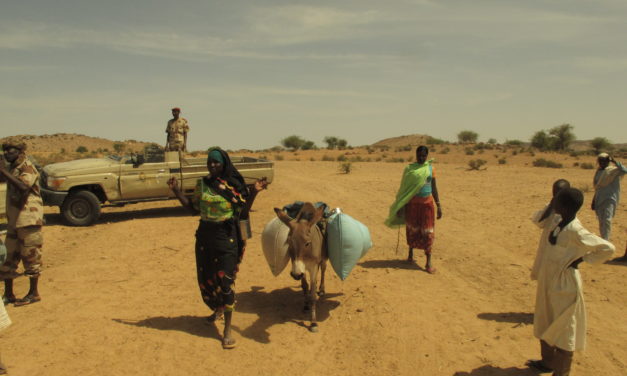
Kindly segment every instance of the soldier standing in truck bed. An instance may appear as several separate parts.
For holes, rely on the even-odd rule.
[[[43,204],[39,182],[39,172],[25,154],[26,145],[18,140],[6,139],[2,145],[6,166],[4,161],[0,162],[0,175],[7,181],[7,191],[6,206],[8,225],[6,239],[7,259],[0,267],[0,278],[6,283],[3,298],[3,304],[14,303],[16,307],[41,301],[38,291],[38,281],[42,264],[42,253],[43,237],[42,233],[43,219]],[[16,271],[20,261],[24,264],[24,274],[30,278],[30,287],[27,295],[20,299],[16,299],[13,290],[13,279],[18,275]]]
[[[188,122],[185,118],[179,117],[181,110],[177,107],[173,107],[172,112],[173,118],[169,120],[166,128],[167,138],[165,149],[165,151],[187,151],[186,145],[187,137],[189,130]]]

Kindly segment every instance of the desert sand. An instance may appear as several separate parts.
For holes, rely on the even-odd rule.
[[[203,320],[210,312],[202,302],[195,279],[194,234],[198,219],[185,213],[174,201],[138,204],[121,208],[106,208],[98,225],[82,228],[64,226],[56,209],[48,208],[44,253],[45,268],[41,280],[42,302],[24,307],[7,306],[14,325],[0,334],[2,357],[13,375],[280,375],[534,375],[523,365],[527,359],[539,357],[539,344],[532,334],[535,283],[528,279],[540,232],[528,219],[549,200],[551,183],[562,176],[587,192],[579,218],[588,229],[598,233],[597,221],[590,209],[592,170],[575,169],[569,161],[564,169],[531,168],[529,156],[500,166],[490,154],[487,171],[467,171],[467,155],[434,155],[444,216],[437,222],[434,255],[435,276],[423,271],[424,257],[419,251],[416,264],[407,264],[404,234],[382,225],[397,188],[404,163],[353,163],[351,174],[338,174],[338,162],[278,160],[274,184],[259,196],[251,215],[254,237],[250,239],[236,284],[237,302],[234,324],[238,348],[226,351],[220,347],[222,326],[208,326]],[[280,207],[295,200],[323,201],[342,210],[369,226],[374,246],[343,283],[329,267],[326,295],[318,305],[320,333],[309,333],[299,285],[287,272],[273,278],[260,248],[260,232],[273,215],[272,207]],[[589,321],[587,351],[575,355],[574,375],[624,375],[627,367],[626,264],[609,263],[593,267],[584,263],[581,267]],[[613,239],[621,256],[627,240],[627,205],[622,202],[614,220]],[[20,297],[27,291],[27,278],[16,280],[16,291]]]

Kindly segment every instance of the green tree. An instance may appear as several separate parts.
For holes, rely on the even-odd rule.
[[[338,139],[337,144],[338,149],[342,150],[346,149],[348,144],[346,139]]]
[[[603,137],[597,137],[593,139],[592,139],[590,143],[594,150],[597,155],[603,151],[608,151],[612,149],[612,145],[607,138]]]
[[[475,132],[467,130],[465,130],[458,133],[457,137],[459,142],[462,143],[474,143],[476,142],[478,138],[478,134]]]
[[[551,150],[553,146],[553,141],[551,137],[543,130],[542,130],[535,133],[531,139],[531,146],[537,149],[545,151],[547,150]]]
[[[323,140],[323,142],[327,144],[327,149],[333,149],[337,148],[338,144],[338,138],[336,137],[330,136],[326,136]]]
[[[306,141],[302,138],[301,137],[296,135],[292,135],[287,137],[282,140],[281,139],[281,144],[286,148],[288,149],[297,150],[301,148]]]
[[[491,138],[486,142],[489,144],[493,145],[497,143],[497,140],[495,138]]]
[[[302,150],[308,150],[317,149],[316,145],[315,144],[313,141],[305,141],[301,147]]]
[[[566,150],[569,146],[576,138],[572,131],[574,127],[569,124],[562,124],[562,125],[549,129],[549,135],[553,137],[553,149],[557,150],[562,151]]]

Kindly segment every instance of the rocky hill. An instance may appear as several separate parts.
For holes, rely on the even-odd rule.
[[[88,136],[80,134],[57,133],[58,134],[34,136],[36,135],[21,135],[11,136],[22,140],[26,143],[30,153],[70,153],[77,152],[80,146],[83,153],[115,151],[114,144],[122,144],[116,148],[126,151],[142,151],[144,147],[150,143],[133,140],[118,141],[114,141],[102,138]],[[0,138],[1,143],[5,138]]]

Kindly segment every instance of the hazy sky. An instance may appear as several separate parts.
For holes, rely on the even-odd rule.
[[[455,141],[457,132],[467,129],[478,132],[481,140],[529,139],[533,132],[569,122],[580,140],[604,135],[614,142],[627,142],[627,0],[385,0],[312,1],[240,0],[124,0],[91,1],[85,0],[2,0],[0,7],[0,101],[3,107],[1,135],[25,134],[77,133],[120,140],[133,139],[165,143],[165,126],[172,106],[180,106],[191,126],[189,148],[198,149],[213,146],[259,149],[279,144],[281,139],[294,133],[321,145],[325,135],[345,138],[353,145],[369,144],[388,137],[420,133]]]

